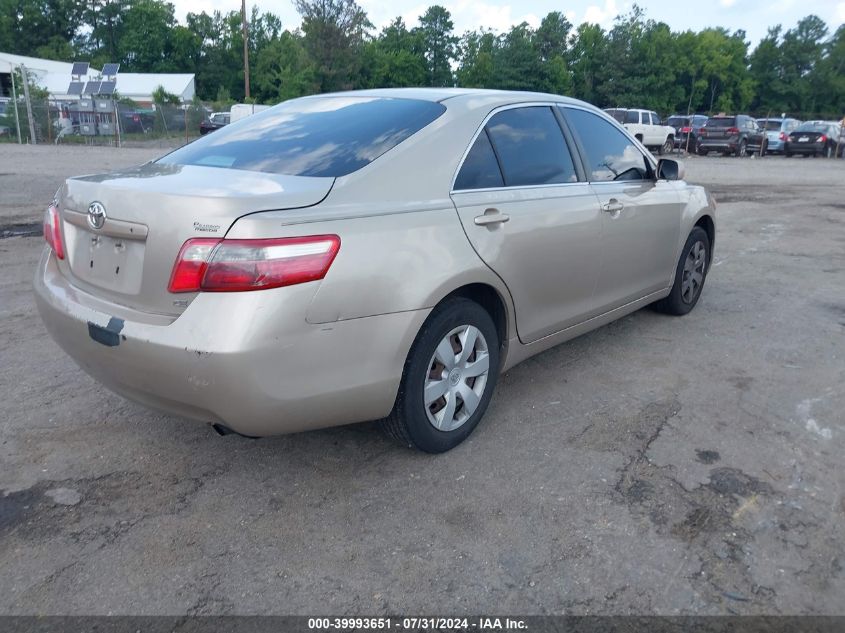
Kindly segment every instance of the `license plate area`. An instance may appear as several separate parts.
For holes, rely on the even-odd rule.
[[[801,142],[807,142],[809,141],[809,137],[803,136],[804,137],[799,137],[798,141]]]
[[[70,252],[70,264],[73,274],[83,281],[102,288],[120,293],[134,295],[140,293],[144,259],[145,242],[141,241],[93,233],[77,227],[69,227],[75,234],[73,239],[68,241],[74,246]]]

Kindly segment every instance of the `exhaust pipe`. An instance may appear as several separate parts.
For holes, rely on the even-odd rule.
[[[240,433],[223,424],[219,423],[211,423],[210,425],[213,430],[221,436],[235,435],[243,438],[252,439],[261,439],[257,436],[251,436]]]

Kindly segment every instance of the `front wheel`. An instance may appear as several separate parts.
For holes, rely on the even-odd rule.
[[[671,154],[674,148],[674,140],[670,135],[663,144],[658,150],[659,155],[667,154]]]
[[[735,151],[735,155],[738,157],[745,157],[747,154],[747,144],[745,140],[741,140]]]
[[[468,437],[483,417],[492,395],[499,374],[500,340],[493,320],[485,309],[469,299],[457,297],[440,304],[427,319],[416,339],[407,358],[394,409],[381,425],[387,434],[401,443],[429,453],[440,453],[452,449]]]
[[[654,304],[655,309],[668,314],[680,316],[689,313],[695,306],[701,294],[709,267],[710,247],[710,241],[706,232],[700,227],[695,227],[691,232],[682,250],[676,269],[674,284],[668,296]]]

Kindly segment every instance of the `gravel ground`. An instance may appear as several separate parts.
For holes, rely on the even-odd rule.
[[[479,613],[672,614],[845,614],[845,472],[841,466],[845,445],[845,160],[690,158],[687,179],[708,185],[720,201],[716,260],[697,310],[681,319],[644,310],[525,362],[504,375],[486,418],[468,442],[438,458],[396,448],[368,424],[257,441],[216,435],[205,425],[156,414],[105,391],[74,365],[47,336],[34,309],[30,278],[42,243],[38,237],[0,238],[0,613],[7,614],[316,614]],[[79,148],[4,148],[0,184],[0,225],[36,221],[63,176],[149,160],[156,151]]]

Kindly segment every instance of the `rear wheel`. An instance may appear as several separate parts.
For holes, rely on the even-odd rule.
[[[745,157],[747,154],[747,144],[745,140],[741,140],[737,147],[734,154],[738,157]]]
[[[403,444],[430,453],[441,453],[454,448],[470,435],[483,416],[491,398],[499,374],[500,342],[494,322],[486,310],[468,298],[453,298],[439,305],[426,320],[407,358],[396,402],[390,416],[381,422],[388,435]]]
[[[674,142],[673,137],[669,136],[663,144],[658,150],[659,155],[667,154],[671,154],[674,148]]]
[[[680,316],[689,313],[696,305],[701,293],[708,272],[710,252],[710,243],[707,233],[700,227],[695,227],[691,232],[682,250],[676,269],[675,280],[669,295],[654,304],[655,309],[668,314]]]

